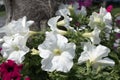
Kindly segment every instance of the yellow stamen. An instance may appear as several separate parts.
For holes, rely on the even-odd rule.
[[[61,54],[61,50],[59,49],[54,49],[53,52],[55,55],[60,55]]]
[[[34,55],[38,55],[39,53],[39,51],[34,48],[31,50],[33,52],[30,54]]]

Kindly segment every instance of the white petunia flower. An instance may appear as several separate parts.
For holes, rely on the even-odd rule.
[[[87,37],[90,38],[90,39],[93,44],[99,44],[101,40],[99,37],[99,35],[101,31],[102,30],[99,30],[96,26],[92,32],[87,32],[83,34],[83,37]]]
[[[66,34],[67,32],[68,31],[61,30],[57,28],[58,22],[58,21],[61,17],[62,16],[58,16],[54,17],[48,20],[48,25],[49,25],[51,30],[54,32],[55,32],[62,34]],[[64,22],[61,22],[61,24],[64,24]],[[61,27],[63,27],[62,25]],[[59,24],[60,24],[60,23],[59,22]]]
[[[66,9],[66,12],[64,12],[69,14],[67,15],[72,15],[70,13],[70,9],[74,10],[74,11],[76,15],[80,14],[84,16],[88,15],[87,14],[87,11],[85,7],[83,5],[80,10],[79,8],[79,3],[78,2],[74,2],[74,3],[68,5],[66,4],[62,4],[59,6],[59,10],[62,9]]]
[[[71,29],[70,25],[70,21],[72,21],[72,18],[69,17],[70,13],[68,9],[66,7],[65,9],[61,9],[56,12],[56,15],[59,16],[63,16],[64,18],[64,19],[58,22],[58,26],[63,26],[67,29],[69,29],[67,30]],[[59,24],[62,22],[64,24]]]
[[[19,35],[20,34],[16,34],[12,36],[5,36],[3,37],[4,43],[2,45],[2,49],[1,53],[4,58],[14,60],[16,63],[20,63],[24,60],[24,56],[28,51],[29,53],[29,49],[26,45],[27,37]]]
[[[3,27],[1,28],[0,29],[0,33],[4,33],[8,36],[14,35],[14,34],[18,33],[22,35],[25,35],[29,33],[29,26],[30,26],[35,22],[33,21],[26,21],[26,17],[24,16],[25,17],[21,18],[16,21],[14,21],[14,20],[9,23]]]
[[[66,39],[64,36],[63,36],[59,34],[57,34],[53,32],[46,32],[46,38],[44,42],[42,44],[38,46],[38,48],[40,52],[39,56],[40,54],[40,58],[41,57],[43,58],[41,62],[42,65],[41,68],[46,71],[50,71],[51,72],[56,70],[57,71],[67,72],[70,71],[71,67],[72,69],[73,63],[73,59],[75,56],[75,51],[76,45],[73,43],[68,43],[67,37]]]
[[[98,27],[100,29],[105,29],[106,28],[110,30],[112,29],[111,23],[112,25],[112,17],[110,13],[106,11],[106,9],[101,7],[100,9],[100,13],[93,12],[91,16],[90,17],[90,21],[88,25],[93,29],[94,27]]]
[[[89,61],[92,65],[93,63],[93,67],[98,67],[98,65],[102,65],[105,66],[110,65],[108,66],[112,66],[116,63],[114,61],[108,58],[107,59],[108,54],[110,51],[110,49],[102,45],[95,46],[88,42],[89,43],[85,43],[84,46],[83,50],[84,48],[84,50],[81,54],[81,55],[78,60],[79,65],[80,64],[86,61]]]

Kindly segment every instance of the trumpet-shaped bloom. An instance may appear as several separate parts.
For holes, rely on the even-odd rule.
[[[68,5],[64,4],[62,4],[59,6],[59,10],[63,9],[67,10],[64,12],[67,13],[69,15],[71,15],[70,10],[71,8],[75,13],[76,15],[80,14],[84,16],[88,15],[87,14],[87,12],[85,6],[82,5],[80,9],[79,4],[78,2],[73,2],[73,3]],[[58,12],[57,13],[58,15]]]
[[[91,42],[94,44],[99,44],[101,40],[99,37],[99,35],[101,31],[100,31],[96,26],[92,32],[84,33],[83,36],[86,37],[90,38]]]
[[[83,50],[84,50],[81,54],[81,55],[78,60],[78,64],[79,62],[80,64],[86,61],[88,61],[92,64],[93,64],[94,67],[97,67],[99,64],[105,66],[107,65],[112,66],[115,64],[114,61],[108,58],[107,59],[108,54],[110,51],[110,49],[102,45],[95,46],[88,42],[89,43],[85,43],[84,46]]]
[[[65,9],[61,9],[56,12],[56,15],[59,16],[63,16],[65,18],[61,21],[64,21],[64,24],[61,26],[67,27],[65,28],[70,29],[70,21],[72,21],[72,17],[71,19],[68,15],[70,15],[70,13],[68,9],[66,7]]]
[[[1,54],[2,54],[4,58],[13,60],[17,63],[21,63],[24,59],[24,55],[28,52],[29,52],[29,48],[26,46],[26,42],[27,40],[25,36],[22,36],[18,34],[11,36],[5,36],[3,37],[4,43],[3,42],[2,47]]]
[[[110,30],[112,29],[111,22],[112,24],[112,18],[110,13],[106,11],[106,9],[101,7],[100,10],[100,12],[99,13],[93,12],[91,16],[90,17],[90,21],[88,25],[93,29],[94,27],[98,27],[100,29],[105,29],[106,28]]]
[[[48,20],[48,25],[49,25],[51,30],[58,33],[62,34],[66,34],[66,31],[58,29],[57,27],[57,23],[61,16],[58,16],[54,17]],[[64,20],[63,23],[61,24],[64,24]],[[61,27],[63,27],[62,25]]]
[[[33,21],[26,21],[26,17],[22,17],[24,18],[21,18],[16,21],[14,21],[14,20],[9,23],[3,27],[1,28],[0,29],[0,33],[4,33],[8,36],[14,35],[14,34],[18,33],[22,35],[25,35],[29,33],[29,26],[30,26],[35,22]]]
[[[73,63],[73,59],[75,55],[75,49],[76,47],[74,43],[68,43],[67,37],[66,39],[64,36],[63,36],[59,34],[57,34],[53,32],[46,32],[46,38],[44,42],[40,45],[39,44],[38,48],[40,52],[40,57],[42,57],[43,58],[41,62],[42,65],[41,68],[46,71],[50,71],[51,72],[55,70],[58,71],[66,72],[70,71],[71,67],[72,69]]]

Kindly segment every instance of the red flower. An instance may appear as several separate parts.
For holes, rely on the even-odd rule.
[[[3,80],[20,80],[21,79],[21,75],[20,72],[22,68],[23,65],[17,65],[14,61],[10,60],[7,60],[7,62],[2,62],[4,63],[0,64],[0,78]]]

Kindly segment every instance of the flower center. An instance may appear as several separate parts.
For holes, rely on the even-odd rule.
[[[101,19],[97,17],[95,17],[94,20],[95,23],[100,23],[101,21]]]
[[[9,67],[7,70],[8,72],[12,72],[13,71],[13,67]]]
[[[53,52],[55,55],[60,55],[61,54],[61,50],[59,49],[54,49]]]
[[[63,26],[67,23],[63,20],[60,21],[56,23],[58,24],[56,25],[61,26]]]
[[[15,49],[14,50],[18,51],[19,49],[19,47],[15,45],[11,46]]]
[[[96,59],[94,55],[91,55],[89,60],[90,62],[90,63],[94,64],[96,61]]]

